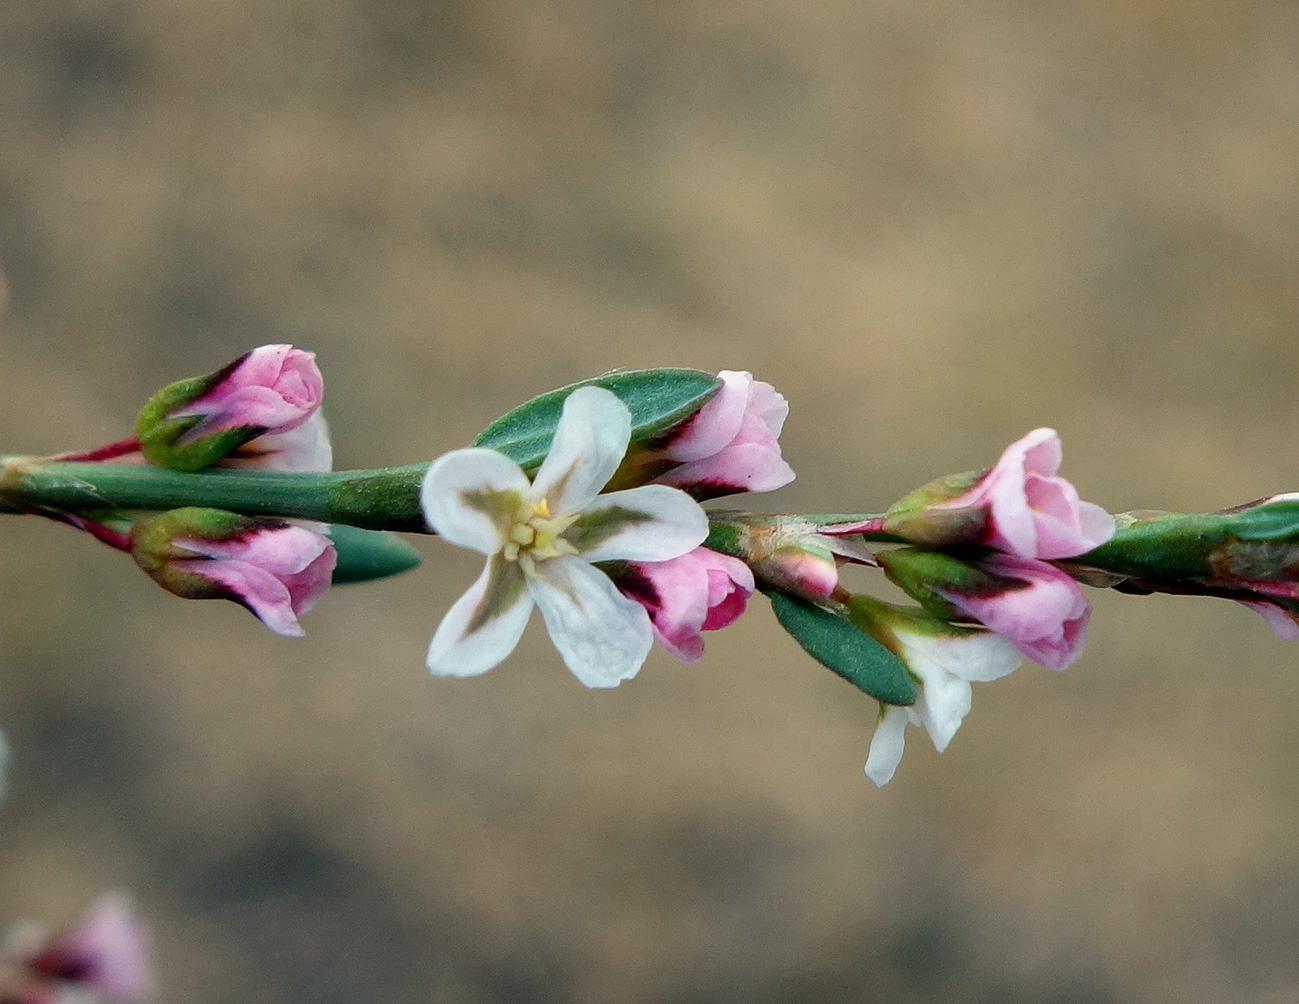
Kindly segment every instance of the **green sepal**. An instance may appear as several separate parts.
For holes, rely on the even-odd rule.
[[[331,581],[335,585],[369,581],[389,577],[409,570],[420,564],[421,559],[418,553],[399,537],[391,533],[366,530],[339,524],[330,525],[327,532],[335,547],[337,558]]]
[[[884,703],[903,706],[913,704],[916,697],[914,684],[904,664],[894,653],[841,616],[813,603],[779,592],[770,592],[769,597],[778,622],[813,658],[869,695]]]
[[[891,506],[886,513],[881,528],[885,532],[912,543],[935,547],[977,544],[987,528],[988,518],[986,507],[977,506],[941,508],[972,489],[987,472],[974,471],[945,476],[934,480],[908,494]]]
[[[691,369],[663,368],[614,373],[578,382],[541,395],[514,409],[492,423],[474,440],[473,445],[494,449],[508,456],[528,471],[536,469],[547,454],[566,398],[576,389],[587,386],[603,387],[618,396],[629,409],[632,421],[631,448],[647,442],[693,415],[720,390],[721,382],[715,375]]]
[[[195,415],[172,418],[168,415],[207,393],[244,361],[246,354],[215,373],[174,382],[162,388],[149,399],[136,417],[135,430],[141,453],[154,464],[173,469],[194,472],[210,467],[265,431],[260,426],[245,426],[226,429],[182,443],[181,439],[203,420],[203,416]]]
[[[941,593],[946,592],[972,597],[989,597],[1028,587],[1029,583],[1023,580],[994,574],[981,567],[946,553],[913,547],[904,547],[875,553],[876,560],[889,579],[932,614],[945,620],[961,619],[961,614]]]
[[[226,540],[268,525],[284,525],[284,520],[262,517],[254,518],[215,508],[189,506],[170,510],[135,523],[130,534],[131,553],[138,566],[161,586],[176,595],[190,599],[233,598],[229,589],[204,577],[176,566],[175,562],[194,558],[193,553],[175,543],[178,538],[217,541]]]
[[[930,637],[969,638],[989,634],[983,627],[951,624],[920,607],[903,606],[885,602],[864,594],[855,594],[845,604],[847,618],[852,623],[901,658],[903,647],[899,637],[900,631],[916,635],[925,635]]]
[[[885,520],[917,512],[934,505],[949,502],[963,494],[976,484],[987,471],[971,471],[940,477],[914,490],[893,504],[885,514]]]

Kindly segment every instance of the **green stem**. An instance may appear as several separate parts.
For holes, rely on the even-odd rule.
[[[428,533],[419,502],[420,483],[428,464],[379,469],[325,473],[293,473],[233,470],[213,470],[191,473],[144,465],[52,461],[39,458],[0,456],[0,512],[26,512],[43,509],[82,513],[103,509],[165,510],[189,505],[226,509],[250,515],[271,515],[347,525],[368,529]]]
[[[304,519],[374,530],[429,533],[419,502],[420,483],[429,464],[327,473],[293,473],[224,469],[190,473],[151,465],[102,462],[69,462],[45,458],[0,456],[0,513],[20,513],[44,510],[85,514],[104,509],[161,511],[187,506],[219,508],[250,515],[266,515]],[[718,524],[732,519],[761,526],[776,520],[788,522],[790,530],[838,532],[873,541],[898,542],[898,538],[878,530],[880,514],[841,514],[790,516],[716,511],[709,515]]]

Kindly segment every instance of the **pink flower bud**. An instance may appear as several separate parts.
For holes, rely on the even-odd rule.
[[[216,373],[173,383],[152,396],[136,418],[136,430],[140,451],[152,463],[183,470],[200,470],[212,466],[253,441],[292,433],[315,415],[323,398],[323,380],[311,353],[282,344],[257,347]],[[310,457],[306,462],[319,464],[321,440],[328,441],[323,424],[292,442],[295,453]],[[274,469],[304,470],[303,461],[295,458],[289,467],[282,459]],[[281,453],[285,447],[271,444],[270,449]],[[253,448],[253,454],[265,454],[266,448]]]
[[[127,900],[118,893],[99,897],[72,928],[40,945],[22,961],[23,967],[39,981],[40,989],[32,988],[27,1000],[57,1000],[61,997],[56,988],[76,988],[98,999],[114,1002],[142,1002],[154,994],[157,981],[151,964],[149,936],[136,918]]]
[[[753,562],[755,575],[767,586],[816,602],[827,600],[839,585],[837,560],[827,545],[825,539],[817,536],[810,535],[781,544]]]
[[[197,416],[202,420],[182,438],[189,439],[234,428],[257,428],[260,434],[276,434],[286,432],[304,423],[318,408],[323,397],[323,379],[314,361],[314,354],[285,344],[259,346],[233,362],[213,376],[211,387],[184,406],[169,412],[170,419]]]
[[[754,575],[743,562],[702,546],[673,559],[659,562],[625,562],[611,572],[621,592],[645,606],[655,637],[682,662],[693,663],[703,656],[705,645],[699,633],[726,627],[741,615],[754,588]]]
[[[1059,438],[1053,429],[1039,428],[1007,447],[994,467],[982,474],[944,478],[914,492],[891,508],[882,527],[909,541],[931,547],[983,545],[1028,558],[1057,559],[1079,556],[1108,541],[1115,531],[1114,518],[1098,505],[1081,501],[1075,486],[1057,474],[1063,456]]]
[[[271,630],[286,637],[304,634],[297,618],[310,609],[328,588],[337,556],[330,539],[313,530],[277,519],[244,517],[218,510],[189,508],[170,511],[135,525],[131,535],[131,551],[140,567],[166,589],[185,598],[226,598],[244,605]]]
[[[788,410],[788,403],[770,384],[754,380],[750,373],[742,371],[723,371],[718,374],[724,385],[661,451],[661,457],[681,465],[656,478],[658,482],[683,489],[699,500],[737,493],[771,491],[792,481],[795,473],[782,458],[778,438]]]
[[[1063,670],[1081,654],[1091,608],[1074,579],[1054,566],[1034,559],[1004,554],[993,554],[977,563],[982,570],[1014,584],[1013,588],[995,592],[982,588],[967,594],[935,584],[934,591],[962,613],[1008,639],[1027,657],[1050,669]]]

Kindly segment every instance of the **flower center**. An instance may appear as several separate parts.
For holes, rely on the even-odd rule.
[[[536,561],[580,553],[572,543],[561,536],[577,518],[577,514],[551,517],[546,499],[542,498],[534,503],[521,503],[515,513],[502,554],[506,561],[517,561],[526,575],[534,575]]]

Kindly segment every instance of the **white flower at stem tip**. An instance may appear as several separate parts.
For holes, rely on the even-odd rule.
[[[631,413],[617,396],[602,388],[583,386],[567,397],[548,454],[532,482],[516,462],[496,451],[477,447],[450,452],[431,464],[422,484],[421,501],[429,526],[450,542],[482,552],[489,560],[477,581],[452,607],[438,627],[428,653],[428,668],[437,675],[472,676],[492,668],[514,651],[535,604],[565,664],[587,687],[612,687],[636,674],[652,646],[653,632],[644,606],[622,595],[605,573],[591,566],[598,561],[668,561],[692,550],[708,536],[708,518],[698,504],[681,490],[655,484],[599,495],[622,461],[630,441]]]

